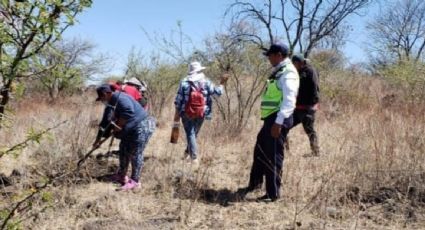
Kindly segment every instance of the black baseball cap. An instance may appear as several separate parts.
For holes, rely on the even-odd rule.
[[[276,44],[272,44],[269,49],[266,52],[262,53],[266,56],[269,56],[271,54],[280,53],[285,56],[287,56],[289,52],[289,48],[285,45],[280,43],[274,43]]]
[[[96,99],[96,101],[99,101],[103,95],[105,93],[109,92],[113,92],[113,91],[110,84],[103,84],[99,86],[96,89],[98,96]]]

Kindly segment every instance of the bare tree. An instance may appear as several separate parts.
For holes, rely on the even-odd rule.
[[[124,77],[128,79],[134,77],[141,81],[143,81],[148,85],[147,90],[147,94],[142,95],[147,98],[151,113],[158,117],[161,116],[164,107],[172,100],[173,94],[179,82],[180,78],[187,70],[186,64],[171,64],[161,59],[159,55],[153,54],[150,56],[145,56],[139,51],[137,51],[133,48],[129,53]],[[178,55],[172,57],[175,61],[178,56]]]
[[[155,33],[151,35],[144,29],[145,34],[154,47],[165,55],[153,54],[149,59],[144,60],[143,56],[139,54],[130,54],[127,66],[126,76],[134,76],[140,80],[144,80],[149,85],[148,90],[148,97],[154,114],[161,115],[163,108],[167,102],[171,101],[181,78],[187,74],[187,67],[189,63],[195,60],[200,61],[204,63],[208,61],[202,52],[196,48],[190,35],[184,32],[182,23],[178,20],[176,28],[171,31],[168,35]]]
[[[375,58],[382,60],[386,62],[409,60],[417,61],[424,58],[425,38],[425,2],[421,0],[401,0],[388,5],[368,26],[369,31],[371,31],[370,36],[372,40],[371,44],[369,48],[375,53]]]
[[[269,65],[265,59],[259,58],[258,48],[251,43],[246,41],[235,41],[230,34],[224,33],[218,33],[216,36],[206,41],[207,48],[203,55],[208,62],[210,67],[207,71],[210,76],[219,76],[226,71],[230,76],[226,86],[225,94],[220,99],[216,98],[215,99],[218,110],[221,116],[232,135],[239,135],[247,125],[250,118],[265,86],[265,79],[269,70]],[[249,27],[244,27],[239,29],[249,31]]]
[[[343,23],[334,30],[336,31],[333,32],[328,36],[319,41],[315,48],[323,50],[331,50],[339,52],[342,52],[345,45],[350,32],[352,31],[352,26],[347,23]]]
[[[228,8],[225,15],[230,17],[233,24],[243,22],[253,23],[259,26],[263,30],[256,34],[248,33],[240,33],[235,37],[254,42],[264,49],[266,44],[276,42],[280,37],[276,34],[283,33],[285,39],[289,45],[291,51],[297,51],[308,56],[313,48],[317,46],[319,42],[327,38],[336,37],[341,37],[345,31],[340,28],[346,18],[354,14],[358,14],[360,10],[368,6],[373,0],[282,0],[278,1],[266,0],[257,1],[253,0],[235,0]],[[265,33],[267,39],[262,38]]]
[[[177,21],[177,28],[171,30],[168,35],[162,34],[155,32],[153,36],[147,31],[143,28],[142,29],[148,39],[152,45],[160,51],[164,53],[169,57],[170,57],[172,62],[179,64],[186,63],[184,64],[189,64],[191,60],[191,56],[196,48],[190,36],[183,31],[183,25],[181,21]]]
[[[32,72],[37,73],[38,78],[42,84],[48,91],[51,99],[55,99],[61,91],[68,89],[76,88],[82,85],[85,81],[95,74],[100,74],[108,71],[106,66],[108,58],[103,55],[95,55],[94,53],[95,45],[89,42],[78,39],[73,39],[71,40],[64,40],[56,43],[51,46],[47,46],[38,54],[34,57],[30,63],[32,68]]]

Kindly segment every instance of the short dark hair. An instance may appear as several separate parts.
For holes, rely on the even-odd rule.
[[[296,54],[292,56],[292,61],[293,63],[298,62],[300,62],[305,63],[305,59],[303,55],[301,54]]]

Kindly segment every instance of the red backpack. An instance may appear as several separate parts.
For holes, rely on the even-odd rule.
[[[202,88],[203,83],[199,83],[197,88],[194,82],[189,81],[190,89],[189,95],[189,99],[185,107],[185,114],[190,118],[203,118],[204,116],[206,103],[205,102],[205,98],[202,92],[203,86]]]

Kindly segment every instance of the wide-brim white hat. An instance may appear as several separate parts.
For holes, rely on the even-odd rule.
[[[144,86],[142,84],[137,78],[133,77],[128,80],[124,81],[124,83],[129,84],[127,83],[132,84],[140,87]]]
[[[189,65],[189,69],[188,74],[190,75],[195,74],[207,68],[205,67],[203,67],[200,62],[195,61],[195,62],[190,63]]]

